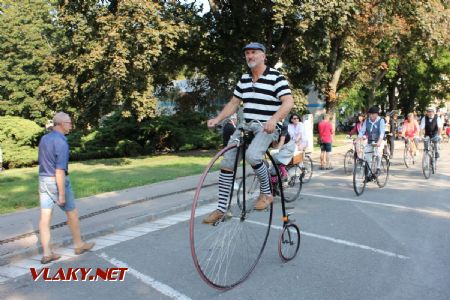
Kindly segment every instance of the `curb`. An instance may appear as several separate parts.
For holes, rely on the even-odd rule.
[[[189,210],[192,206],[192,202],[180,205],[155,213],[151,213],[128,220],[124,222],[113,224],[115,225],[110,224],[107,228],[103,228],[99,230],[86,233],[82,235],[83,240],[88,240],[130,228],[140,224],[157,220],[173,214]],[[0,258],[0,266],[6,265],[22,259],[28,258],[34,255],[39,255],[42,251],[42,246],[39,245],[25,250],[20,250],[4,256]],[[64,247],[72,244],[73,242],[72,238],[65,238],[53,242],[50,246],[54,249]],[[213,198],[201,202],[202,205],[211,203],[216,200]],[[139,200],[145,200],[145,198]]]

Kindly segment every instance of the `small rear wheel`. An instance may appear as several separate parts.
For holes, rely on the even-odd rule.
[[[284,226],[279,239],[278,247],[279,255],[283,262],[291,261],[297,255],[300,245],[300,230],[296,224],[291,223]]]

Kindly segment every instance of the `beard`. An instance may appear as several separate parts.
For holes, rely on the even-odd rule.
[[[257,63],[258,62],[252,61],[248,62],[247,63],[248,67],[251,69],[255,67],[256,67]]]

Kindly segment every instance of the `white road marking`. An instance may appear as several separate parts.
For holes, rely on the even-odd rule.
[[[408,210],[417,212],[421,213],[430,214],[435,216],[442,217],[450,219],[450,212],[445,211],[436,209],[436,210],[423,209],[419,208],[409,207],[405,206],[386,203],[370,201],[352,199],[350,198],[338,197],[316,194],[303,193],[300,195],[307,196],[321,198],[338,201],[351,202],[363,204],[367,204],[377,206],[382,206],[399,209],[404,210]]]
[[[371,251],[380,254],[392,257],[396,257],[402,259],[409,259],[409,257],[391,252],[375,248],[369,246],[356,243],[344,240],[321,235],[307,232],[301,230],[301,234],[307,236],[329,241],[335,243],[358,248]],[[255,221],[250,221],[248,220],[246,221],[257,225],[265,226],[268,224]],[[271,228],[277,229],[281,230],[284,227],[275,225],[271,225]]]
[[[108,257],[108,255],[102,252],[99,256],[108,262],[117,267],[124,268],[128,268],[127,274],[133,275],[135,277],[164,295],[173,299],[190,300],[191,298],[177,291],[171,287],[152,278],[128,266],[126,263],[116,259]]]

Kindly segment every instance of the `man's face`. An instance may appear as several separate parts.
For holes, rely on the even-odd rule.
[[[434,116],[434,112],[432,111],[427,111],[427,115],[429,118],[433,118]]]
[[[62,129],[64,133],[65,134],[69,134],[72,129],[72,124],[71,119],[67,119],[65,120],[60,124]]]
[[[371,121],[375,121],[377,119],[378,115],[377,113],[370,113],[369,116],[371,120]]]
[[[264,52],[260,50],[252,49],[248,49],[243,53],[245,53],[245,57],[247,64],[250,69],[252,69],[262,64],[264,64],[265,58],[266,57]]]

